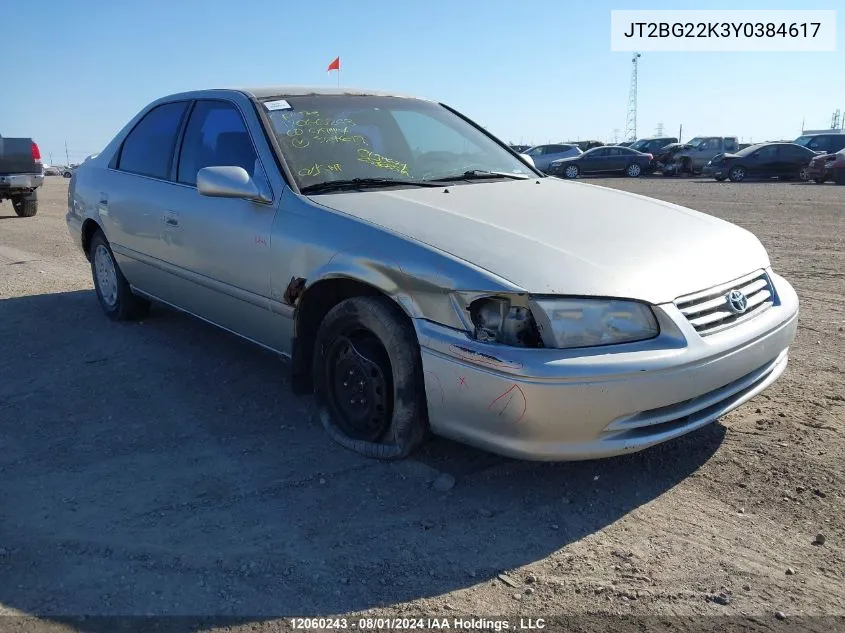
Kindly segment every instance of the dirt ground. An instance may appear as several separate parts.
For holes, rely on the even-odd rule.
[[[158,614],[239,616],[230,630],[268,630],[279,615],[450,614],[547,616],[591,613],[675,616],[760,616],[845,615],[845,461],[845,187],[799,183],[719,183],[697,179],[602,179],[598,184],[631,190],[714,214],[752,230],[769,250],[775,269],[794,284],[802,301],[799,331],[787,373],[771,389],[702,431],[639,454],[603,461],[551,464],[517,462],[437,438],[407,462],[386,464],[363,459],[333,444],[311,417],[311,401],[289,394],[285,365],[270,354],[193,319],[158,307],[142,324],[114,324],[103,317],[94,295],[87,263],[72,245],[65,224],[67,180],[48,177],[37,217],[17,219],[7,201],[0,208],[0,613],[37,615],[46,627],[60,615]],[[441,472],[455,476],[455,487],[442,493],[431,484]]]

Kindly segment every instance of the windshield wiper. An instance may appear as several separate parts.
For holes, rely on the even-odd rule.
[[[431,187],[439,185],[426,181],[403,180],[384,178],[354,178],[322,182],[300,188],[302,194],[319,193],[331,191],[353,190],[363,188],[375,188],[407,185],[423,187]]]
[[[505,178],[521,180],[532,178],[531,176],[505,172],[478,170],[468,170],[462,174],[434,179],[431,179],[427,182],[454,182],[464,180],[480,180],[498,178]]]

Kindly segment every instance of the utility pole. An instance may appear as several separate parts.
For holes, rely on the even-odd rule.
[[[50,165],[53,165],[52,153],[50,151],[49,153],[50,161]]]
[[[637,90],[638,68],[638,60],[642,55],[636,52],[632,56],[632,69],[629,92],[628,105],[628,109],[626,121],[626,140],[635,141],[637,133]]]
[[[682,131],[683,127],[681,123],[679,130],[678,141],[680,144],[682,141]]]
[[[65,140],[66,163],[66,166],[69,166],[70,164],[68,153],[67,144]]]

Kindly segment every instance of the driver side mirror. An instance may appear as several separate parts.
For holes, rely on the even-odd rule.
[[[197,188],[200,194],[208,197],[237,198],[260,202],[272,202],[267,194],[261,191],[256,183],[242,167],[236,166],[213,166],[200,169],[197,175]]]

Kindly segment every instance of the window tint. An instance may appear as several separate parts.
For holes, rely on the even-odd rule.
[[[757,153],[757,157],[761,159],[768,159],[775,158],[778,153],[778,145],[769,145],[761,148]]]
[[[446,152],[457,155],[475,154],[482,151],[464,135],[441,121],[422,112],[409,110],[398,110],[391,113],[414,156],[418,156],[430,152]],[[544,146],[540,153],[545,154],[553,153],[548,146]]]
[[[733,152],[737,151],[738,145],[736,139],[729,138],[724,140],[724,148],[726,152]]]
[[[183,116],[188,102],[173,102],[158,106],[146,114],[125,139],[117,166],[120,170],[163,179],[169,178],[175,145]]]
[[[180,154],[177,175],[177,181],[195,186],[198,171],[204,167],[219,166],[238,166],[244,168],[253,180],[263,176],[263,172],[257,176],[257,172],[261,169],[249,134],[240,113],[234,105],[225,101],[202,100],[197,102],[190,116]]]
[[[819,136],[811,139],[806,145],[809,149],[822,151],[827,149],[829,142],[828,137],[823,136]]]

